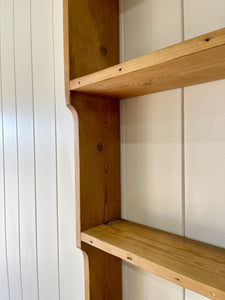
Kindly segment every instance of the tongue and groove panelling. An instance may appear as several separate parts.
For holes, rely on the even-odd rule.
[[[185,228],[186,236],[195,239],[222,247],[225,247],[225,183],[224,185],[225,172],[225,79],[220,81],[184,88],[184,99],[185,161]],[[225,27],[225,1],[221,0],[212,1],[210,0],[184,0],[184,36],[185,40],[220,28]],[[186,300],[205,300],[206,298],[190,291],[186,289]]]
[[[122,217],[139,223],[155,227],[178,234],[183,234],[182,205],[182,163],[181,159],[182,155],[181,106],[182,108],[181,88],[175,90],[137,97],[131,99],[121,100],[121,154],[122,200]],[[150,52],[182,41],[181,4],[179,0],[168,1],[160,0],[133,1],[125,0],[121,2],[121,37],[120,44],[121,62],[146,54]],[[183,300],[183,289],[169,282],[128,264],[124,263],[123,268],[123,300],[152,299]]]
[[[127,219],[183,235],[219,246],[224,247],[225,226],[224,219],[225,207],[224,203],[225,191],[224,187],[225,169],[225,121],[224,80],[197,86],[144,96],[121,101],[121,159],[122,193],[122,216]],[[121,0],[120,27],[120,35],[121,41],[120,50],[121,62],[147,53],[186,39],[218,29],[225,26],[225,2],[221,0],[212,1],[208,0],[161,1],[147,0]],[[146,272],[142,271],[127,264],[123,265],[123,291],[125,300],[152,299],[159,299],[198,300],[206,298],[187,290],[183,290]]]

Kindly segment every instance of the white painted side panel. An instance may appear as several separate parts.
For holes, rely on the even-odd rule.
[[[179,89],[171,91],[124,100],[125,139],[120,142],[125,144],[126,150],[125,159],[126,171],[125,175],[126,179],[126,199],[124,199],[124,209],[123,213],[126,218],[137,222],[162,229],[167,229],[175,233],[182,234],[181,184],[181,130],[180,126],[181,118],[181,94]]]
[[[20,2],[15,1],[14,19],[15,25],[15,75],[16,83],[17,117],[18,134],[19,186],[20,212],[20,227],[21,261],[21,272],[23,292],[23,300],[38,300],[37,269],[36,244],[36,229],[35,206],[35,181],[34,158],[34,145],[33,122],[33,97],[32,82],[31,51],[30,28],[30,0],[25,0]]]
[[[185,171],[186,183],[186,235],[192,238],[223,247],[225,247],[225,204],[224,200],[225,194],[225,187],[224,183],[225,171],[225,80],[184,88],[185,113],[185,163],[186,167]],[[185,39],[218,29],[225,26],[225,1],[221,0],[217,0],[213,1],[209,0],[184,0],[184,35]],[[186,300],[194,300],[207,299],[187,290],[186,293]]]
[[[56,122],[57,158],[57,167],[58,205],[59,239],[59,262],[60,284],[60,294],[62,300],[84,300],[84,282],[83,257],[80,250],[76,249],[76,243],[75,239],[76,235],[75,214],[75,189],[74,185],[75,179],[74,169],[75,164],[74,159],[74,125],[72,115],[68,108],[65,107],[64,96],[64,69],[62,36],[63,36],[62,4],[62,0],[54,0],[53,5],[54,41],[55,73],[55,97],[56,95],[55,109],[57,124]]]
[[[5,189],[6,237],[8,260],[9,279],[10,295],[11,299],[21,300],[22,298],[20,263],[20,228],[19,205],[18,190],[19,192],[18,181],[18,171],[17,148],[17,142],[16,101],[15,88],[14,65],[14,24],[13,13],[14,9],[12,0],[2,0],[1,3],[5,10],[1,9],[1,14],[0,18],[1,24],[1,68],[2,80],[3,122],[4,146],[5,182]]]
[[[1,83],[2,79],[2,75],[0,72],[0,238],[0,274],[0,299],[10,300],[9,299],[8,273],[7,254],[6,245],[5,226],[5,189],[4,158],[4,149],[3,145],[4,141],[3,124],[2,103],[2,88]],[[0,67],[1,65],[1,50],[0,52]]]
[[[73,300],[84,300],[83,263],[81,252],[75,248],[75,212],[73,122],[71,114],[65,105],[64,86],[62,0],[39,1],[29,0],[16,1],[0,0],[1,41],[0,46],[1,54],[0,75],[1,73],[0,141],[0,300]]]
[[[224,18],[225,12],[225,0],[184,0],[184,34],[185,39],[189,39],[196,36],[212,31],[219,29],[225,26],[225,22]]]
[[[182,197],[181,164],[181,90],[172,91],[128,99],[121,101],[121,163],[122,185],[122,216],[127,219],[180,234],[182,234]],[[180,1],[158,1],[150,0],[142,1],[138,0],[134,1],[124,0],[121,5],[121,60],[127,60],[174,43],[181,41],[181,8]],[[124,300],[155,299],[183,299],[183,289],[155,276],[124,263],[123,272],[123,296]]]
[[[224,203],[225,187],[224,181],[225,175],[225,81],[217,81],[219,82],[201,85],[185,89],[185,103],[186,151],[186,231],[187,235],[198,240],[224,247],[225,247],[225,220],[224,216],[225,210],[225,201]]]
[[[120,0],[121,4],[121,12],[123,19],[123,30],[121,44],[124,45],[124,59],[127,60],[146,54],[150,52],[170,45],[181,41],[181,4],[180,0]]]

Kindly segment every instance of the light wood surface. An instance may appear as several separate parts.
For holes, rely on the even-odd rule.
[[[117,257],[111,255],[107,253],[89,245],[85,243],[82,243],[82,248],[86,255],[84,256],[85,268],[85,284],[86,300],[98,299],[99,300],[118,300],[122,299],[122,291],[121,284],[122,278],[121,263],[121,259]]]
[[[69,0],[69,50],[70,72],[70,79],[82,76],[93,72],[98,71],[118,63],[119,61],[119,25],[118,0],[91,0],[83,0],[81,1]]]
[[[168,280],[183,287],[187,288],[212,299],[216,299],[225,300],[225,249],[213,246],[162,231],[124,220],[117,220],[106,224],[101,225],[83,232],[81,235],[82,241],[99,249],[122,259],[132,264]]]
[[[120,142],[119,119],[119,102],[112,99],[103,97],[88,95],[77,94],[73,93],[71,96],[71,104],[78,113],[79,123],[79,153],[80,175],[80,199],[78,199],[79,216],[77,218],[78,225],[82,231],[120,217]]]
[[[81,231],[89,228],[120,217],[120,159],[119,102],[109,98],[75,93],[68,90],[70,78],[77,77],[109,67],[119,62],[119,46],[118,37],[119,33],[118,14],[118,1],[85,0],[81,1],[73,0],[64,0],[64,49],[66,104],[73,114],[75,129],[75,171],[76,213],[77,247],[83,251],[85,278],[85,300],[121,300],[122,296],[121,277],[121,260],[87,245],[82,243],[80,236]]]
[[[118,98],[124,98],[178,88],[225,78],[225,28],[221,29],[166,48],[129,61],[86,76],[81,77],[70,81],[70,89],[79,92],[106,95]]]
[[[64,13],[64,32],[70,38],[65,37],[65,80],[67,105],[72,111],[75,122],[75,151],[77,246],[81,248],[84,256],[86,300],[120,300],[122,296],[121,289],[121,258],[137,266],[153,273],[181,286],[188,288],[212,299],[225,299],[225,258],[224,249],[218,248],[187,239],[161,231],[126,221],[114,220],[120,218],[120,184],[119,101],[112,99],[134,96],[225,78],[225,28],[118,65],[118,33],[118,1],[79,1],[71,0],[63,6],[67,12],[69,6],[69,22],[67,22],[67,13]],[[70,84],[70,98],[68,88]],[[76,79],[69,82],[72,77]]]

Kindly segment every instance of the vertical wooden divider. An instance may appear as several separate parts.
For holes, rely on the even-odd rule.
[[[80,234],[83,230],[120,218],[121,209],[120,198],[120,160],[119,101],[111,98],[80,94],[69,91],[69,80],[106,68],[119,63],[119,17],[118,0],[64,0],[64,46],[66,103],[73,113],[75,128],[75,166],[76,214],[77,245],[84,253],[86,300],[122,300],[121,269],[121,260],[86,244],[81,243]]]

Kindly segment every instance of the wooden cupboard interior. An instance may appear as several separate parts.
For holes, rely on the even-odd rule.
[[[120,64],[119,63],[119,16],[117,0],[64,0],[64,39],[65,83],[66,103],[74,116],[75,140],[75,174],[77,247],[83,251],[85,271],[85,300],[122,300],[122,292],[121,259],[126,261],[183,287],[194,291],[211,299],[225,299],[225,249],[203,243],[121,219],[120,188],[120,130],[119,99],[187,86],[225,78],[225,29],[218,30]]]

